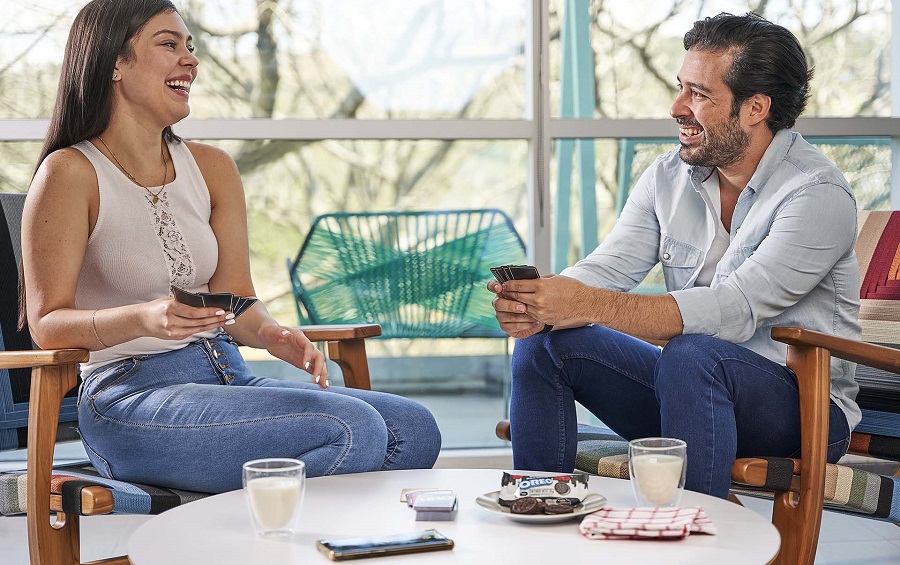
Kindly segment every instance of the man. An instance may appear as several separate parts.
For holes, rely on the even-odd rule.
[[[536,280],[489,284],[500,326],[517,340],[512,362],[511,430],[515,468],[568,472],[574,468],[576,445],[575,400],[626,439],[662,435],[687,441],[687,489],[726,498],[734,459],[747,456],[791,456],[799,453],[799,402],[796,375],[784,366],[786,346],[770,340],[772,326],[795,325],[858,340],[859,276],[855,254],[856,204],[848,183],[832,163],[790,129],[805,106],[811,73],[800,45],[789,31],[755,15],[722,14],[696,22],[683,39],[687,52],[678,75],[679,92],[670,112],[678,123],[680,147],[660,156],[640,179],[611,234],[589,256],[563,272]],[[853,363],[832,359],[828,460],[835,463],[848,449],[850,430],[860,421]],[[668,294],[656,296],[629,294],[657,262],[662,262]],[[662,350],[633,336],[654,340],[669,340]]]

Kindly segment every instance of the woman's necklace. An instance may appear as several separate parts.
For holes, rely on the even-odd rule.
[[[99,135],[97,135],[99,140],[111,155],[118,166],[122,171],[132,182],[145,190],[152,198],[152,204],[156,206],[159,200],[159,196],[166,187],[166,179],[168,175],[168,163],[165,157],[164,150],[161,145],[161,155],[164,165],[164,177],[162,183],[162,187],[155,193],[145,186],[138,182],[134,176],[129,172],[128,172],[117,158],[115,154]]]

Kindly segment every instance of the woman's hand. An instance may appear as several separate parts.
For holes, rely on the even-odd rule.
[[[260,329],[258,335],[261,344],[272,355],[310,373],[314,382],[324,389],[330,385],[324,356],[299,329],[286,327],[278,325],[267,325]]]
[[[187,338],[197,333],[213,330],[221,326],[233,323],[234,314],[226,313],[223,309],[194,307],[178,302],[173,297],[165,297],[140,305],[143,311],[142,318],[145,331],[143,335],[170,340],[177,340]]]

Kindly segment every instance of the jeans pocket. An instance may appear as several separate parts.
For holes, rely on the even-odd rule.
[[[110,388],[125,381],[129,377],[133,374],[139,365],[139,359],[135,358],[129,358],[99,372],[93,374],[88,377],[84,393],[93,401],[99,396]]]

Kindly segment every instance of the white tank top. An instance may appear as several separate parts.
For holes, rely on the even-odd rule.
[[[184,143],[172,143],[168,145],[174,166],[175,178],[160,194],[156,206],[147,191],[133,183],[88,140],[73,145],[90,160],[96,172],[99,188],[99,211],[96,224],[89,238],[76,290],[75,308],[87,310],[103,309],[151,301],[171,294],[172,285],[194,292],[205,292],[218,263],[217,240],[209,223],[211,208],[208,188],[190,151]],[[176,350],[201,337],[212,337],[217,331],[209,331],[181,340],[166,340],[150,337],[142,337],[91,353],[88,362],[80,366],[84,376],[100,366],[130,357]],[[161,186],[149,187],[155,194]]]

